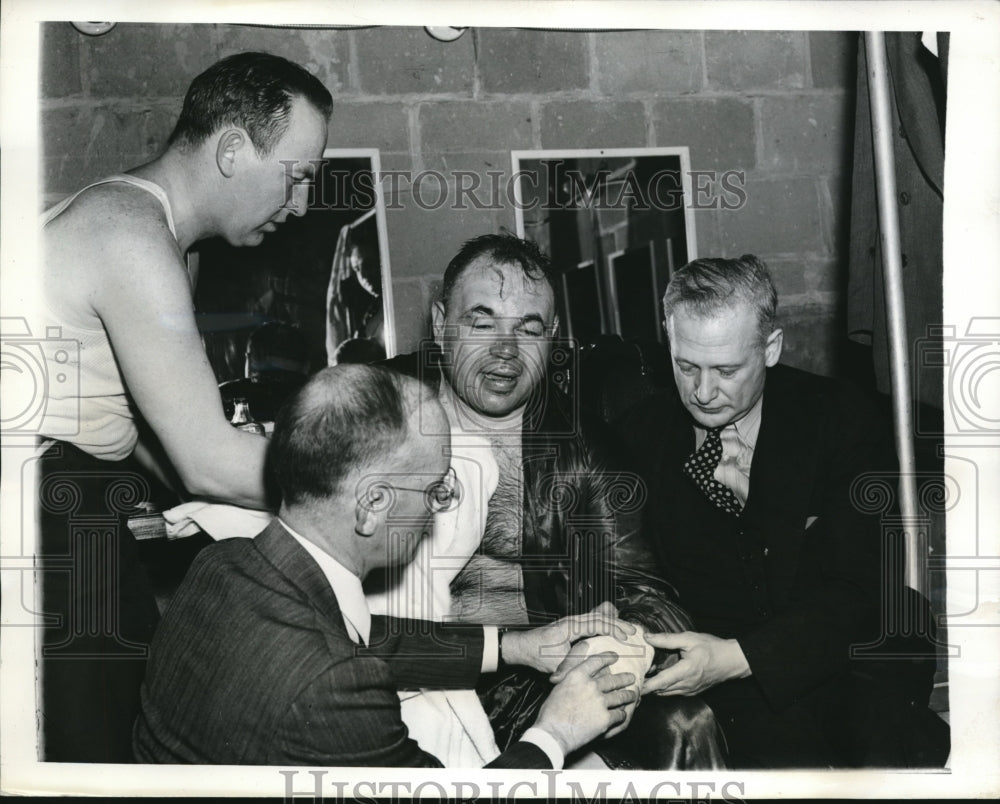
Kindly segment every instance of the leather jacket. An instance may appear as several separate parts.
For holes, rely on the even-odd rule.
[[[604,601],[614,602],[620,616],[656,633],[694,630],[689,615],[677,604],[675,589],[660,577],[660,570],[640,528],[647,489],[638,475],[626,470],[601,419],[588,413],[547,378],[526,406],[522,428],[523,495],[522,538],[520,556],[529,621],[533,626],[568,615],[585,613]],[[725,768],[725,739],[711,710],[699,697],[654,697],[637,709],[631,727],[613,738],[594,742],[593,749],[609,767],[625,769],[716,769]],[[535,720],[551,686],[546,675],[524,667],[502,666],[498,672],[483,676],[476,688],[501,751],[511,746]],[[419,352],[387,360],[385,365],[422,380],[436,393],[441,382],[440,349],[428,343]],[[656,650],[652,672],[676,662],[676,653]]]
[[[602,421],[588,413],[547,378],[539,391],[533,394],[525,411],[522,440],[524,490],[521,551],[520,560],[529,619],[533,626],[567,615],[585,613],[606,600],[615,603],[621,617],[658,632],[692,630],[689,615],[676,603],[676,592],[662,577],[641,530],[641,515],[646,489],[638,475],[625,469]],[[421,351],[391,359],[384,364],[423,381],[436,392],[441,379],[440,351],[435,344],[425,344]]]

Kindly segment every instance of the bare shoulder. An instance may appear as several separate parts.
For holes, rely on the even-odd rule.
[[[138,269],[147,275],[161,270],[173,272],[182,260],[182,255],[170,230],[165,210],[159,200],[146,190],[123,182],[115,182],[90,188],[79,195],[67,209],[46,225],[43,236],[47,280],[66,284],[68,289],[82,282],[92,288],[102,280],[110,279],[121,272],[133,273]]]

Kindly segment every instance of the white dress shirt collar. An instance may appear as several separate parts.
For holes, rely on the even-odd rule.
[[[723,432],[730,427],[734,428],[741,443],[752,452],[755,448],[761,425],[763,394],[748,412],[734,423],[723,428]],[[696,437],[696,447],[700,447],[705,438],[706,430],[696,423],[695,427]]]
[[[368,644],[371,630],[371,615],[364,592],[361,579],[317,545],[294,530],[285,522],[279,518],[279,522],[286,530],[313,558],[321,569],[336,597],[344,622],[349,634],[354,641]]]

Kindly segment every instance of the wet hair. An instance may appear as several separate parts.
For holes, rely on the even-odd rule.
[[[326,368],[317,373],[279,412],[268,450],[268,471],[286,503],[295,504],[328,498],[340,493],[342,484],[352,470],[372,464],[391,455],[407,442],[409,435],[409,415],[429,392],[418,381],[381,366],[345,365]]]
[[[663,299],[664,321],[669,325],[670,318],[679,306],[683,306],[700,316],[714,315],[739,303],[747,303],[756,314],[760,341],[765,341],[775,328],[777,308],[777,294],[765,263],[754,255],[746,254],[736,259],[708,258],[694,260],[675,272],[670,279]]]
[[[210,67],[193,80],[186,94],[178,121],[168,140],[168,145],[199,145],[221,128],[234,125],[245,130],[259,155],[268,155],[287,129],[292,103],[296,97],[302,97],[328,120],[332,110],[332,97],[320,81],[302,67],[281,57],[261,52],[245,52],[225,58]]]
[[[496,234],[485,234],[466,241],[460,250],[449,263],[444,274],[442,288],[442,301],[447,311],[455,286],[462,275],[474,261],[484,256],[499,264],[507,264],[518,265],[526,277],[533,280],[546,282],[552,290],[558,306],[559,294],[559,284],[556,280],[556,274],[549,259],[534,242],[519,238],[507,232]]]

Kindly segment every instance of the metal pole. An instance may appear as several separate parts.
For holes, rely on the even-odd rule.
[[[913,410],[910,392],[910,370],[902,276],[902,263],[898,215],[895,166],[892,144],[892,126],[891,101],[884,32],[865,32],[865,40],[874,148],[874,155],[889,346],[895,440],[900,472],[899,490],[902,516],[904,521],[906,553],[904,581],[910,587],[926,597],[925,545],[921,544],[916,526],[918,514],[915,473],[916,467],[912,437]]]

